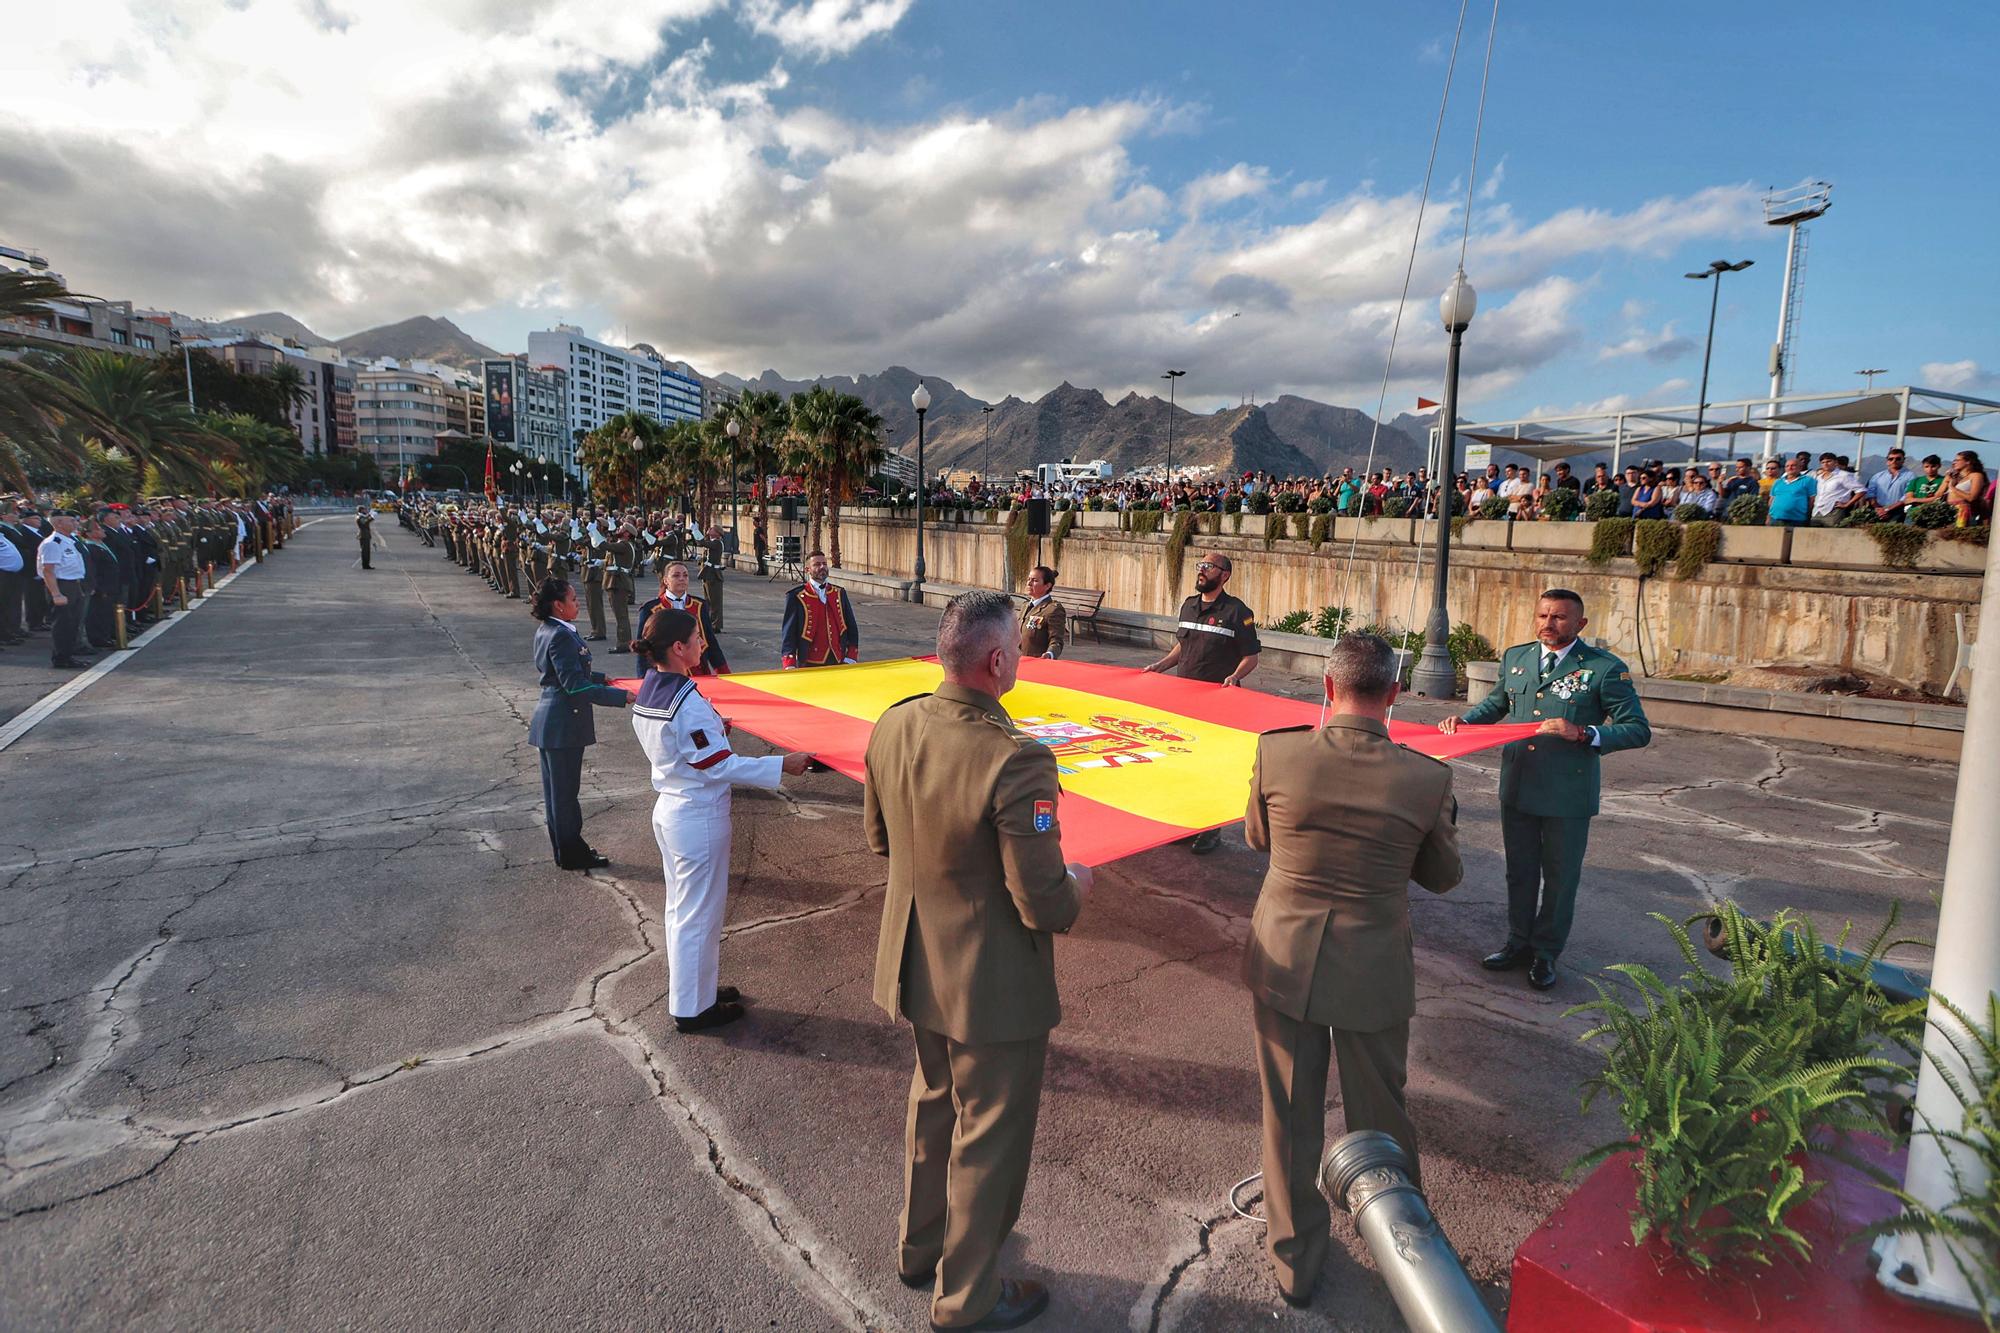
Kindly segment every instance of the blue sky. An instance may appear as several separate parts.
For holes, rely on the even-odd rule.
[[[1203,407],[1293,390],[1372,409],[1457,6],[972,3],[947,0],[550,0],[530,16],[469,21],[473,7],[366,0],[118,0],[125,20],[56,10],[0,57],[0,238],[38,244],[85,289],[209,315],[281,307],[332,335],[416,313],[449,314],[486,342],[510,350],[555,319],[657,346],[710,372],[857,373],[905,363],[989,397],[1040,394],[1066,378],[1116,394],[1185,364],[1182,400]],[[1834,182],[1834,209],[1812,232],[1795,387],[1839,392],[1867,365],[1884,377],[2000,397],[1994,327],[1992,113],[1976,59],[2000,34],[1994,6],[1931,5],[1910,16],[1844,3],[1786,7],[1737,4],[1513,6],[1500,16],[1468,267],[1483,300],[1467,344],[1466,411],[1487,419],[1590,404],[1692,401],[1709,290],[1680,276],[1716,257],[1756,261],[1724,286],[1710,399],[1761,393],[1782,278],[1783,234],[1758,222],[1757,192],[1815,177]],[[1471,7],[1389,411],[1403,410],[1442,375],[1435,302],[1453,260],[1489,6]]]

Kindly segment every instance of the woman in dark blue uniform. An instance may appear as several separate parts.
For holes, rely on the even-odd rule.
[[[610,865],[609,859],[584,842],[579,797],[583,749],[595,742],[593,708],[597,706],[623,708],[631,700],[626,690],[607,685],[605,675],[591,670],[591,653],[574,625],[578,610],[575,588],[567,580],[552,577],[543,581],[530,605],[531,614],[540,622],[534,641],[534,662],[540,674],[541,695],[530,724],[529,742],[539,748],[547,824],[556,863],[565,869],[584,870]]]

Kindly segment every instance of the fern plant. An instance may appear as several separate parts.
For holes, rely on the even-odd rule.
[[[1345,633],[1351,619],[1351,613],[1347,608],[1329,605],[1321,607],[1312,617],[1311,626],[1312,632],[1323,638],[1334,639]]]
[[[1911,1050],[1920,1033],[1922,1002],[1892,1003],[1874,982],[1873,966],[1894,943],[1895,911],[1857,957],[1829,956],[1810,922],[1785,911],[1763,926],[1729,903],[1719,911],[1729,975],[1718,978],[1703,967],[1685,925],[1652,913],[1671,932],[1689,971],[1673,986],[1640,964],[1609,968],[1624,979],[1637,1003],[1595,979],[1596,1000],[1570,1010],[1599,1020],[1581,1040],[1610,1043],[1603,1072],[1585,1085],[1584,1107],[1604,1092],[1616,1096],[1628,1136],[1594,1149],[1572,1166],[1575,1170],[1623,1153],[1635,1153],[1634,1242],[1655,1238],[1696,1269],[1710,1270],[1726,1256],[1765,1266],[1784,1254],[1809,1257],[1810,1243],[1786,1218],[1822,1186],[1806,1177],[1805,1160],[1833,1132],[1882,1130],[1881,1099],[1904,1067],[1889,1052]]]
[[[1269,623],[1268,628],[1275,632],[1302,634],[1309,632],[1311,617],[1307,611],[1297,610],[1286,614]]]
[[[1953,1022],[1931,1021],[1950,1046],[1969,1079],[1934,1051],[1926,1057],[1963,1109],[1961,1127],[1943,1129],[1920,1120],[1913,1133],[1933,1138],[1956,1152],[1946,1157],[1955,1195],[1942,1210],[1915,1198],[1890,1181],[1884,1184],[1904,1205],[1902,1213],[1874,1224],[1861,1233],[1866,1238],[1892,1234],[1919,1236],[1928,1257],[1933,1242],[1947,1242],[1946,1254],[1975,1296],[1987,1330],[1994,1330],[2000,1301],[2000,996],[1989,994],[1983,1024],[1944,996],[1933,996]]]

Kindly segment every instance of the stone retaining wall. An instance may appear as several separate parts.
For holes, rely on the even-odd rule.
[[[1871,672],[1908,685],[1939,691],[1951,673],[1957,647],[1953,613],[1965,614],[1968,640],[1976,635],[1984,548],[1933,542],[1918,570],[1882,569],[1865,531],[1724,528],[1720,557],[1690,581],[1670,573],[1643,580],[1629,558],[1595,566],[1586,559],[1591,524],[1471,522],[1453,546],[1448,600],[1453,623],[1470,622],[1499,647],[1528,639],[1537,595],[1547,586],[1569,586],[1586,598],[1590,636],[1639,666],[1656,675],[1712,674],[1750,665],[1813,663]],[[1221,516],[1220,535],[1191,538],[1179,580],[1169,581],[1164,536],[1120,532],[1117,513],[1083,513],[1061,548],[1061,579],[1069,586],[1105,589],[1105,607],[1170,615],[1190,590],[1200,551],[1212,547],[1230,555],[1235,571],[1230,587],[1267,623],[1291,611],[1346,605],[1359,620],[1421,628],[1430,606],[1432,524],[1405,520],[1336,520],[1332,538],[1315,552],[1305,542],[1282,540],[1266,550],[1262,516],[1244,515],[1241,535]],[[1011,589],[1003,524],[934,522],[924,531],[927,578],[936,582]],[[883,510],[848,510],[842,517],[843,566],[908,579],[915,564],[915,524]],[[1052,540],[1042,539],[1036,559],[1055,564]]]

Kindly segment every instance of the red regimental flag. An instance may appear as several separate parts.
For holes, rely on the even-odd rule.
[[[1065,856],[1094,866],[1243,818],[1259,733],[1319,722],[1321,709],[1313,703],[1123,668],[1061,660],[1026,659],[1016,688],[1002,701],[1018,728],[1052,750],[1063,790],[1060,821]],[[701,678],[697,687],[732,724],[777,746],[804,751],[852,779],[863,780],[866,749],[873,722],[898,701],[936,689],[943,675],[933,659],[906,659],[857,665]],[[1422,723],[1391,722],[1391,739],[1442,760],[1509,743],[1535,732],[1535,723],[1464,727],[1449,737]],[[612,682],[636,689],[637,681]]]

